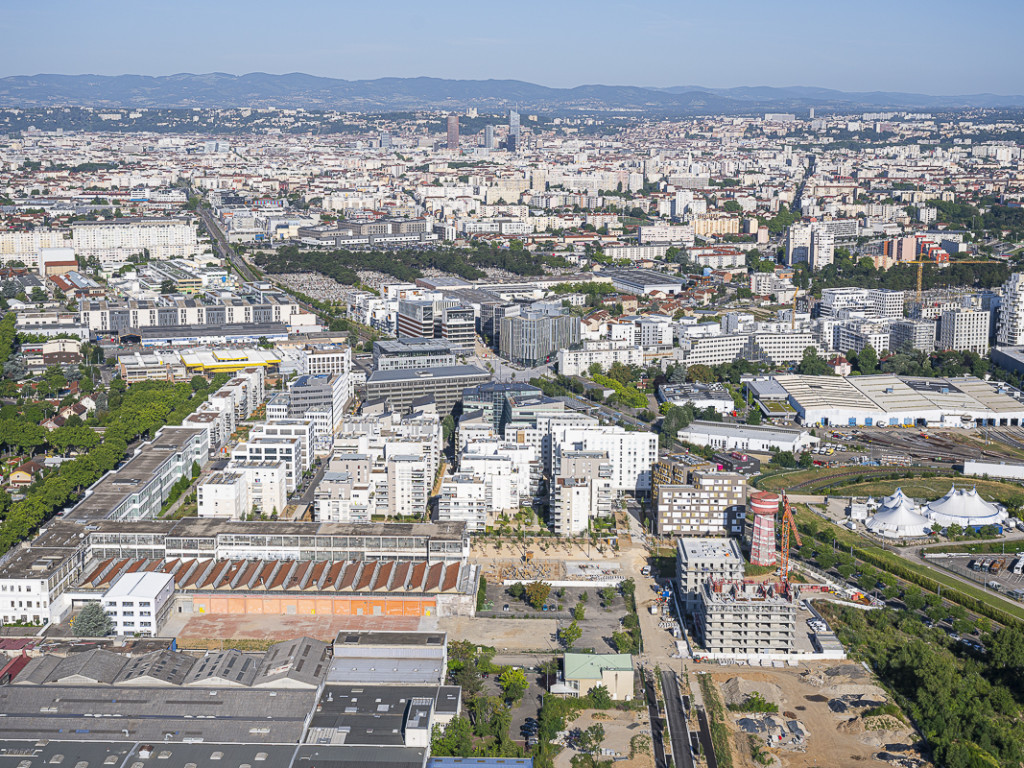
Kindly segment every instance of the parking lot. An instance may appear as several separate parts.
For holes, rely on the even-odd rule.
[[[499,627],[505,622],[513,622],[522,627],[536,627],[527,630],[533,637],[534,647],[540,647],[541,640],[557,645],[557,640],[547,635],[540,637],[543,628],[553,626],[555,619],[558,627],[567,627],[572,620],[572,610],[580,601],[581,595],[586,594],[587,598],[584,604],[584,619],[578,623],[583,635],[574,645],[577,650],[592,649],[597,653],[615,652],[611,634],[620,630],[625,611],[624,599],[616,592],[614,599],[603,608],[599,589],[594,587],[553,589],[547,602],[554,610],[538,611],[521,599],[513,598],[505,587],[488,583],[487,588],[487,600],[494,607],[478,613],[478,617],[490,617],[492,626]]]
[[[1001,593],[1024,602],[1024,551],[1021,547],[1021,542],[1009,542],[1011,546],[1006,553],[985,554],[955,553],[927,558],[930,564],[937,565],[962,577],[970,580],[991,591]],[[1018,561],[1022,561],[1020,570],[1015,567]]]

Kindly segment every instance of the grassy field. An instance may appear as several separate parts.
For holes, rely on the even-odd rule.
[[[873,474],[884,475],[890,474],[913,475],[937,471],[929,468],[894,467],[816,467],[809,469],[779,472],[757,479],[754,483],[759,490],[779,492],[804,483],[811,484],[793,492],[809,494],[827,491],[837,482],[842,482],[859,474],[869,477]],[[844,486],[841,490],[846,494]],[[949,489],[947,485],[943,492]],[[845,475],[837,478],[836,475]]]
[[[868,480],[858,484],[842,486],[836,491],[844,496],[884,496],[893,493],[897,488],[901,488],[905,494],[917,500],[930,501],[945,495],[953,484],[957,489],[974,487],[985,500],[1001,503],[1019,503],[1024,501],[1024,488],[1017,484],[978,478],[958,478],[942,477],[926,478],[920,477],[903,480]]]

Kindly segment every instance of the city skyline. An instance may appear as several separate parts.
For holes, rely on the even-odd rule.
[[[1020,5],[987,0],[968,19],[919,0],[884,7],[884,24],[869,7],[859,14],[798,0],[766,6],[742,1],[727,14],[715,7],[654,3],[641,6],[567,2],[554,7],[527,1],[514,16],[457,2],[447,3],[447,12],[430,14],[408,2],[396,2],[385,34],[366,34],[380,25],[375,7],[347,7],[343,16],[323,0],[308,0],[297,14],[283,15],[267,3],[224,2],[211,7],[188,0],[171,8],[106,0],[88,6],[67,2],[9,8],[0,26],[10,40],[0,77],[49,73],[105,75],[202,73],[299,72],[349,80],[422,76],[450,79],[516,79],[558,88],[594,84],[665,88],[696,85],[709,88],[804,85],[850,91],[902,91],[934,95],[989,93],[1012,95],[1024,92],[1017,74],[1022,59],[1010,32],[1024,17]],[[932,56],[913,40],[945,41],[950,50],[935,48]],[[985,58],[956,55],[984,45]],[[18,34],[27,29],[46,29],[43,36]]]

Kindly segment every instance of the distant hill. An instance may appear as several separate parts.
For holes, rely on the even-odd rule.
[[[0,107],[34,107],[67,105],[101,107],[270,107],[369,111],[476,107],[501,110],[515,105],[524,110],[566,111],[579,110],[606,110],[685,114],[738,114],[768,111],[804,111],[810,107],[838,111],[855,111],[859,109],[953,109],[986,107],[1003,108],[1024,107],[1024,97],[987,94],[943,96],[890,92],[851,93],[815,87],[744,87],[720,89],[691,86],[652,88],[629,86],[584,85],[573,88],[553,88],[516,80],[453,80],[433,78],[389,78],[350,81],[296,73],[281,75],[254,73],[239,76],[221,73],[183,74],[156,77],[136,75],[107,76],[46,74],[0,78]]]

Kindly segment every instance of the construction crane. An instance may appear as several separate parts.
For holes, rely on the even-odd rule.
[[[938,262],[931,260],[912,260],[914,261],[897,262],[905,264],[917,264],[916,299],[918,304],[922,304],[923,286],[923,267],[925,264],[938,265]],[[995,260],[959,260],[947,262],[949,267],[955,264],[1001,264],[1006,262]]]
[[[783,494],[782,544],[780,577],[782,582],[788,584],[789,561],[790,555],[790,539],[791,533],[798,547],[802,546],[801,538],[795,522],[795,519],[786,494]]]

